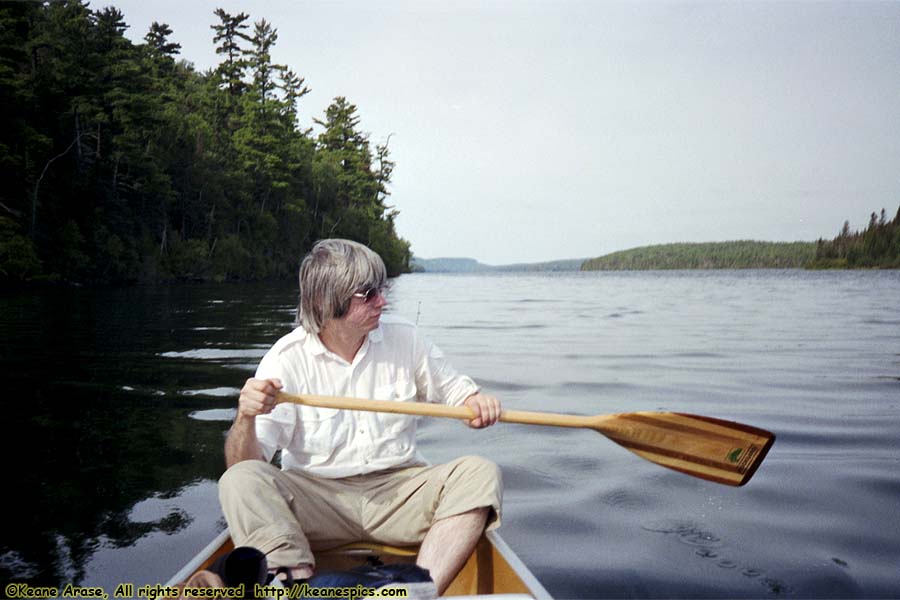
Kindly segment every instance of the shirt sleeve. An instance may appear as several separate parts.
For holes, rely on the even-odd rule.
[[[287,447],[294,433],[297,422],[297,412],[291,404],[278,404],[270,414],[256,416],[255,421],[256,435],[266,461],[271,461],[276,451]],[[291,370],[286,367],[280,357],[280,353],[271,349],[263,358],[257,369],[255,377],[263,379],[276,378],[281,380],[283,384],[283,391],[290,393],[297,393],[297,386],[296,379]]]
[[[478,385],[469,377],[458,373],[449,362],[445,354],[428,339],[416,332],[415,345],[417,398],[421,401],[436,403],[441,403],[453,406],[462,405],[467,398],[479,391]]]

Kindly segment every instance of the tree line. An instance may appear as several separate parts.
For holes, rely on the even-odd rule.
[[[728,242],[694,243],[678,243],[641,247],[613,253],[600,257],[586,260],[581,267],[582,271],[601,270],[712,269],[793,268],[802,268],[814,256],[815,246],[813,242],[792,242],[786,243],[754,241],[733,241]]]
[[[845,222],[840,234],[831,241],[820,239],[816,242],[780,242],[740,241],[701,243],[679,243],[639,247],[586,260],[581,267],[582,271],[601,270],[725,269],[798,268],[818,269],[842,268],[900,268],[900,207],[897,216],[889,221],[883,208],[879,214],[872,212],[867,229],[851,233],[849,223]]]
[[[375,145],[361,128],[357,106],[339,95],[309,127],[300,126],[300,107],[309,91],[303,76],[271,59],[278,29],[263,19],[250,24],[248,15],[216,10],[210,35],[222,62],[202,73],[179,57],[180,45],[169,40],[173,30],[165,23],[154,22],[140,44],[127,40],[125,16],[113,6],[94,11],[83,0],[52,0],[48,2],[0,2],[0,179],[0,282],[42,281],[99,284],[185,280],[242,280],[294,277],[300,257],[321,237],[344,237],[365,243],[382,255],[391,276],[409,270],[410,245],[395,232],[396,209],[388,204],[393,168],[387,141]]]
[[[882,208],[880,214],[871,213],[868,225],[864,230],[851,232],[849,222],[845,221],[842,231],[832,240],[819,239],[816,244],[816,250],[814,258],[809,265],[812,268],[900,268],[900,206],[896,215],[891,221],[887,219],[886,211]]]

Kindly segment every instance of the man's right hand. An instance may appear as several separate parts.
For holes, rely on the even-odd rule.
[[[278,379],[262,379],[250,378],[245,382],[240,394],[238,410],[238,416],[254,418],[259,415],[271,413],[276,404],[275,394],[283,388],[282,382]]]

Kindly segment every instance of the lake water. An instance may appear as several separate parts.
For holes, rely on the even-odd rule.
[[[392,310],[414,321],[465,371],[511,408],[586,414],[657,410],[688,412],[738,421],[773,431],[779,437],[765,462],[747,487],[729,488],[673,472],[638,458],[593,431],[503,424],[477,432],[453,421],[423,420],[420,429],[421,448],[433,462],[476,451],[501,465],[505,480],[503,536],[553,595],[565,598],[900,598],[900,272],[694,271],[664,272],[471,275],[410,274],[396,280],[389,295]],[[44,585],[103,585],[161,583],[223,527],[214,484],[223,468],[222,445],[239,388],[270,344],[292,326],[296,289],[290,283],[14,292],[0,294],[7,505],[0,538],[0,578]]]

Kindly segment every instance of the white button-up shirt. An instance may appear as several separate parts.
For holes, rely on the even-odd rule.
[[[256,372],[256,378],[278,378],[283,382],[285,392],[297,394],[314,394],[409,402],[420,401],[460,405],[479,389],[471,378],[458,374],[437,347],[418,333],[415,325],[391,315],[382,315],[378,329],[370,332],[351,363],[328,350],[316,335],[309,334],[301,327],[281,338],[264,356]],[[256,433],[266,459],[270,461],[277,449],[282,449],[281,461],[283,469],[301,470],[321,477],[336,478],[362,474],[394,467],[424,463],[415,446],[416,417],[408,415],[330,409],[282,403],[276,406],[272,413],[256,417]]]

